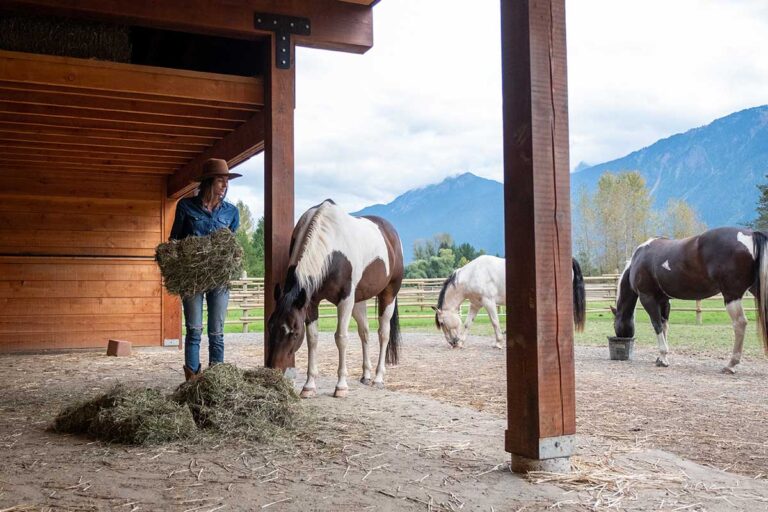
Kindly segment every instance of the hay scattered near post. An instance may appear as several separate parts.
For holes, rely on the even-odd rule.
[[[68,407],[57,416],[52,427],[54,431],[76,434],[86,434],[107,441],[139,445],[157,444],[187,439],[195,435],[197,429],[189,409],[166,398],[160,391],[152,389],[127,389],[119,384],[107,393],[91,400]]]
[[[209,235],[197,237],[191,236],[181,240],[172,240],[158,245],[156,249],[156,260],[160,268],[164,284],[169,293],[183,297],[187,297],[222,286],[228,286],[229,282],[240,277],[243,265],[243,250],[233,233],[228,229],[221,229]]]
[[[174,394],[173,399],[188,405],[198,426],[213,434],[219,434],[251,441],[266,441],[296,428],[301,413],[299,399],[292,386],[279,371],[266,368],[244,371],[231,364],[218,364],[204,371],[199,378],[181,385]]]

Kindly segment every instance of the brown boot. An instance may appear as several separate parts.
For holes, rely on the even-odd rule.
[[[185,365],[183,367],[186,382],[187,381],[194,380],[198,378],[200,375],[200,370],[197,371],[199,372],[193,372],[190,368]]]

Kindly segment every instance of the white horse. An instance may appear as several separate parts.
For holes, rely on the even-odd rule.
[[[435,321],[437,328],[442,330],[448,343],[454,348],[462,348],[470,327],[480,309],[485,308],[490,319],[495,335],[495,347],[501,349],[504,341],[503,333],[500,327],[496,306],[506,304],[506,266],[505,259],[487,255],[482,255],[456,270],[445,281],[439,295],[437,307],[432,306],[435,312]],[[577,330],[583,330],[586,309],[584,282],[579,264],[574,258],[572,261],[574,321]],[[460,306],[466,299],[470,302],[469,311],[463,326],[460,315]]]

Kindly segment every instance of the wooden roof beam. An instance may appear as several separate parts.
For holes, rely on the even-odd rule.
[[[72,88],[129,92],[138,99],[147,94],[151,97],[189,98],[200,100],[245,104],[253,107],[264,106],[263,82],[262,78],[253,78],[161,68],[155,67],[5,51],[0,51],[0,81],[18,82]]]
[[[38,14],[52,14],[164,29],[247,39],[271,34],[254,28],[254,12],[309,18],[311,25],[311,36],[295,36],[296,44],[300,46],[357,53],[363,53],[373,46],[372,7],[368,5],[332,0],[244,0],[240,2],[212,2],[208,0],[133,0],[129,2],[97,0],[5,0],[4,6]]]
[[[191,180],[201,173],[203,164],[208,158],[220,158],[226,160],[231,168],[263,150],[265,137],[264,112],[258,112],[254,116],[228,135],[218,141],[168,178],[167,191],[168,197],[176,199],[184,196],[196,187],[196,183]]]

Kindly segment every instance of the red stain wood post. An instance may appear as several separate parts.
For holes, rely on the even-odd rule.
[[[565,21],[564,0],[501,0],[504,155],[505,250],[507,266],[507,363],[508,427],[505,438],[505,449],[512,454],[513,470],[523,471],[535,468],[569,469],[575,431],[575,406],[571,266],[571,235]]]
[[[265,181],[265,308],[265,365],[268,357],[267,320],[274,309],[274,288],[277,283],[281,283],[287,270],[290,240],[294,222],[294,118],[295,96],[295,64],[289,69],[277,69],[274,61],[276,36],[272,35],[269,53],[270,71],[266,84],[266,96]],[[292,43],[291,54],[291,61],[295,63],[295,48]],[[291,361],[291,366],[295,366],[295,362]]]
[[[162,324],[161,345],[168,343],[174,343],[170,340],[176,340],[179,350],[183,349],[184,343],[182,339],[182,310],[181,299],[177,296],[169,294],[163,286],[161,293],[161,310]],[[175,216],[175,212],[178,201],[170,198],[166,197],[166,187],[164,184],[162,198],[162,241],[168,241]]]

